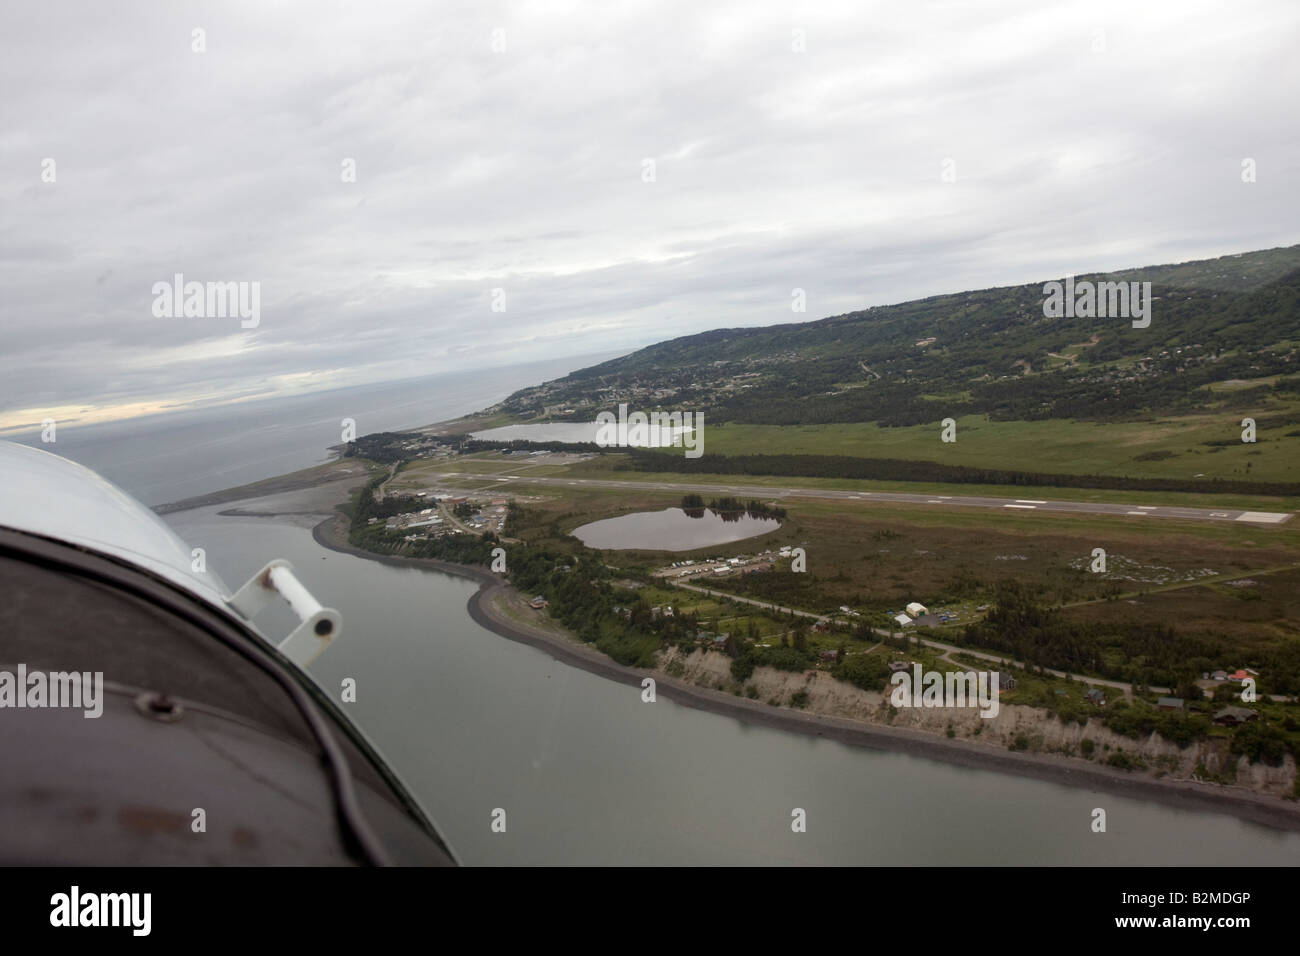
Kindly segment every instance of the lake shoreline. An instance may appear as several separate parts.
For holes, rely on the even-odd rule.
[[[503,604],[519,596],[507,580],[483,568],[435,560],[375,554],[348,543],[345,518],[336,515],[313,526],[312,537],[323,548],[398,567],[425,568],[473,580],[479,585],[467,602],[467,612],[476,623],[502,637],[537,648],[559,661],[613,681],[641,688],[644,678],[654,677],[656,694],[678,704],[774,729],[833,740],[852,746],[909,755],[975,769],[995,771],[1132,798],[1151,800],[1180,809],[1230,814],[1242,820],[1282,830],[1300,831],[1300,807],[1273,797],[1201,782],[1140,776],[1062,756],[1007,751],[966,740],[951,739],[919,731],[839,717],[780,708],[700,686],[664,674],[621,665],[594,648],[538,626],[528,627],[508,615]]]

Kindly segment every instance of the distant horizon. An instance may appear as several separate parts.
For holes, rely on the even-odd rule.
[[[152,409],[131,414],[109,415],[90,421],[56,419],[60,427],[69,429],[128,422],[137,422],[189,412],[193,413],[239,405],[317,395],[352,388],[369,388],[419,381],[471,371],[463,368],[444,368],[436,371],[390,379],[369,378],[340,385],[323,385],[319,387],[223,397],[204,402],[198,400],[143,403],[137,402],[101,409],[105,414],[117,409],[147,406]],[[666,338],[654,338],[631,347],[620,347],[581,353],[554,354],[519,361],[488,364],[476,367],[473,371],[498,370],[559,361],[595,359],[591,366],[622,357],[662,342],[718,330],[774,327],[820,321],[860,311],[909,303],[937,297],[1002,288],[1013,288],[1061,278],[1054,276],[1014,282],[946,290],[889,302],[878,302],[837,313],[809,318],[800,314],[785,321],[746,325],[714,325]],[[1077,271],[1074,276],[1098,275],[1166,267],[1300,247],[1299,242],[1166,262]],[[6,423],[31,409],[23,409],[7,414],[0,410],[0,440],[40,432],[41,421],[27,421],[18,425]]]
[[[115,425],[142,424],[150,421],[220,410],[241,406],[320,397],[331,393],[352,390],[369,390],[426,382],[430,380],[486,372],[495,372],[538,365],[550,365],[558,362],[591,360],[595,364],[624,356],[626,352],[598,351],[584,354],[558,356],[496,365],[487,365],[471,369],[448,369],[391,380],[377,379],[337,386],[328,386],[291,392],[265,393],[225,399],[201,404],[189,403],[152,412],[83,422],[57,420],[59,431],[69,431]],[[20,426],[0,426],[0,440],[17,440],[40,432],[43,426],[39,422]]]
[[[191,9],[132,1],[65,12],[37,5],[9,18],[0,39],[0,78],[15,94],[0,101],[0,326],[0,429],[134,419],[191,408],[607,351],[620,354],[702,331],[799,323],[948,293],[1252,252],[1294,242],[1300,211],[1293,115],[1300,6],[1287,0],[1258,0],[1248,7],[1082,0],[887,5],[868,14],[845,0],[796,9],[783,4],[438,5],[396,0],[364,15],[332,17],[305,3]],[[160,117],[184,117],[184,137],[157,135]]]

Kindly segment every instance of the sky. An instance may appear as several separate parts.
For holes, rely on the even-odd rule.
[[[50,419],[76,424],[449,371],[635,348],[706,329],[802,321],[942,293],[1300,243],[1300,5],[1293,0],[799,3],[652,2],[50,3],[5,5],[0,54],[0,432]],[[178,273],[186,283],[233,283],[258,302],[256,317],[206,307],[194,316],[159,299]]]

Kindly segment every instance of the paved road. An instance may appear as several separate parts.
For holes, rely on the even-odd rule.
[[[678,587],[721,598],[726,598],[782,613],[789,613],[818,621],[828,621],[827,616],[785,607],[720,591],[713,590],[694,585],[676,583]],[[946,657],[953,653],[960,653],[998,664],[1008,659],[1007,655],[997,655],[932,640],[912,637],[926,647],[944,651]],[[1074,679],[1088,684],[1110,687],[1121,691],[1128,697],[1132,697],[1132,687],[1129,683],[1070,674]],[[891,633],[882,629],[872,628],[873,633],[881,637],[891,637],[903,632]],[[1058,677],[1065,677],[1067,672],[1045,668],[1043,670]],[[1169,694],[1169,688],[1151,687],[1151,691],[1158,694]],[[1010,664],[1022,670],[1025,666],[1023,662],[1012,660]]]
[[[1294,516],[1290,513],[1261,512],[1226,509],[1205,509],[1174,506],[1130,505],[1100,502],[1081,502],[1025,498],[1018,499],[891,492],[873,492],[825,489],[782,488],[771,486],[757,486],[609,480],[517,475],[487,475],[460,473],[445,473],[437,477],[476,480],[499,485],[515,482],[532,484],[637,490],[726,494],[759,499],[784,498],[811,498],[873,502],[938,505],[956,508],[967,507],[1001,510],[1020,513],[1045,512],[1108,515],[1138,518],[1161,518],[1266,524],[1281,524]]]

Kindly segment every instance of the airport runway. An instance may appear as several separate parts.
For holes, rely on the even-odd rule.
[[[1130,517],[1253,523],[1264,525],[1282,524],[1294,516],[1290,513],[1246,511],[1227,509],[1202,509],[1177,506],[1132,505],[1098,502],[1081,502],[1032,498],[1005,498],[823,489],[782,488],[773,486],[757,486],[608,480],[518,475],[445,473],[437,477],[475,480],[500,484],[516,482],[532,484],[676,492],[691,492],[716,496],[723,494],[755,499],[806,498],[999,509],[1020,513],[1043,512],[1089,514]]]

